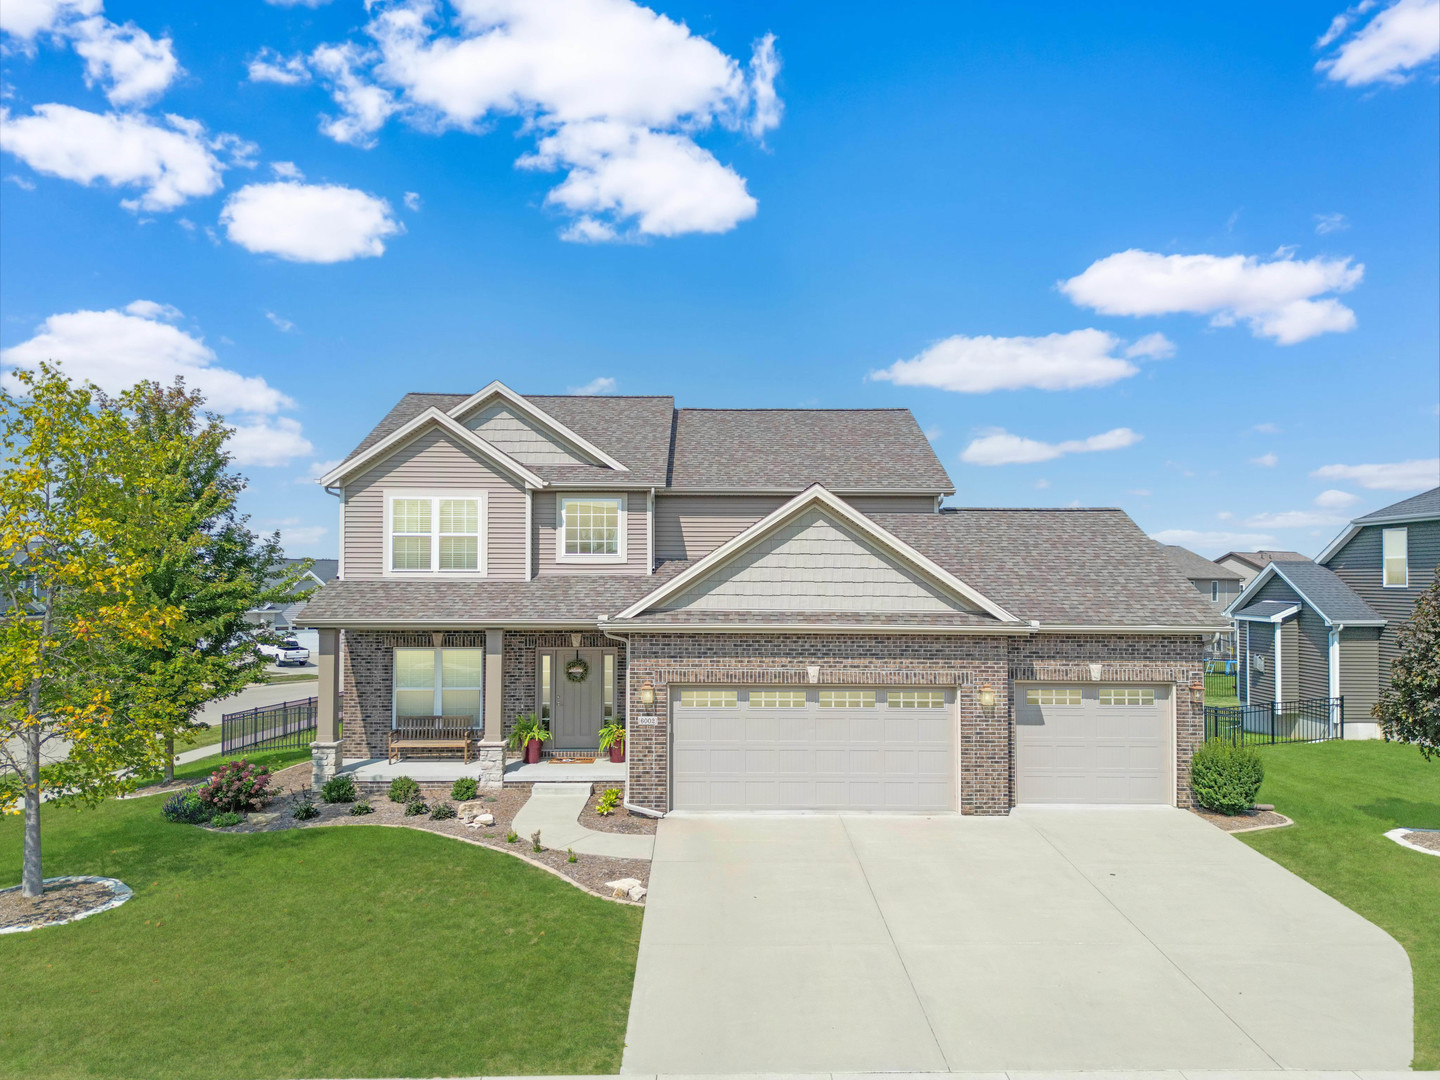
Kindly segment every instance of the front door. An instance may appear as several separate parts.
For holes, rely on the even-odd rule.
[[[566,672],[566,666],[576,658],[577,649],[543,650],[540,655],[541,695],[542,706],[548,696],[550,712],[551,750],[598,749],[598,731],[604,723],[606,700],[604,683],[607,667],[604,648],[580,648],[578,654],[588,667],[581,681],[572,681]]]

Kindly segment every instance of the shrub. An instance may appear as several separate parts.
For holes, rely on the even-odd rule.
[[[322,788],[322,798],[327,803],[353,803],[357,797],[357,791],[353,777],[349,774],[339,774],[326,781]]]
[[[573,864],[578,862],[578,858],[572,849],[567,848],[567,862]]]
[[[405,804],[404,816],[418,816],[428,814],[429,808],[425,802],[418,796]]]
[[[267,766],[255,766],[242,759],[226,763],[212,773],[208,782],[198,791],[201,802],[213,812],[243,812],[261,809],[271,797],[269,786],[271,778]]]
[[[505,839],[507,843],[516,843],[519,839],[518,835],[515,831],[511,830],[507,832]]]
[[[209,823],[212,827],[221,828],[228,828],[239,824],[245,819],[238,813],[226,811],[216,814],[211,818]]]
[[[470,777],[461,777],[454,782],[450,794],[451,799],[458,802],[468,801],[476,798],[478,793],[478,784],[476,778]]]
[[[354,803],[349,810],[350,815],[355,816],[360,816],[373,813],[373,808],[368,800],[362,799]]]
[[[296,820],[301,821],[314,819],[320,815],[319,808],[315,805],[312,792],[308,789],[304,789],[296,794],[293,799],[292,817]]]
[[[409,803],[420,796],[418,782],[407,776],[401,776],[394,779],[389,786],[388,793],[389,800],[396,803]]]
[[[607,816],[613,813],[620,800],[621,790],[613,787],[606,789],[597,801],[595,811],[600,816]]]
[[[1264,777],[1263,762],[1256,750],[1213,737],[1196,750],[1191,764],[1191,780],[1196,799],[1202,807],[1231,816],[1244,812],[1252,807]]]
[[[532,850],[538,854],[544,850],[541,840],[541,830],[536,830],[531,836]]]
[[[444,820],[456,818],[456,811],[453,805],[448,802],[442,802],[430,809],[430,818],[433,820]]]
[[[166,820],[175,823],[200,824],[209,819],[213,812],[207,808],[200,798],[199,789],[191,788],[168,797],[162,808],[162,814]]]

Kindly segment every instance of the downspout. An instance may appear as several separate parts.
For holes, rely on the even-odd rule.
[[[1282,632],[1283,622],[1279,620],[1274,622],[1273,647],[1275,660],[1274,693],[1273,699],[1275,704],[1279,705],[1283,701],[1282,690],[1282,674],[1283,670],[1282,657]]]
[[[339,499],[338,510],[338,543],[339,549],[338,558],[337,579],[343,580],[345,576],[345,516],[346,500],[343,486],[337,489],[327,486],[321,489],[327,494],[335,496]]]
[[[535,545],[535,538],[533,534],[533,489],[527,487],[526,494],[525,517],[525,577],[527,581],[532,579],[532,550]]]
[[[648,492],[647,501],[647,547],[648,557],[647,574],[653,574],[655,566],[654,525],[655,489],[652,485]]]
[[[1336,701],[1341,697],[1340,686],[1340,636],[1345,628],[1343,623],[1333,624],[1329,637],[1329,696],[1331,700],[1331,728],[1341,725],[1340,708]],[[1343,726],[1341,729],[1343,738]]]
[[[645,817],[660,818],[664,816],[664,812],[659,812],[632,804],[628,798],[630,787],[630,762],[631,758],[628,737],[630,726],[631,684],[630,643],[629,638],[617,635],[602,626],[601,631],[606,637],[625,645],[627,658],[625,683],[626,719],[627,737],[625,771],[625,785],[626,797],[622,804],[628,811]]]

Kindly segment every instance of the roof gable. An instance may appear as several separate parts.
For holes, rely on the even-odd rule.
[[[491,463],[532,487],[545,487],[545,481],[531,470],[437,408],[430,407],[384,438],[374,443],[366,450],[353,456],[321,477],[318,482],[327,488],[372,468],[426,432],[437,429],[461,446],[478,454]]]
[[[629,471],[625,465],[499,381],[494,381],[485,388],[451,408],[449,414],[483,435],[496,434],[503,440],[504,448],[526,464],[545,465],[594,464],[620,471]]]
[[[1304,560],[1290,562],[1278,561],[1269,563],[1227,608],[1227,614],[1238,615],[1263,596],[1268,598],[1267,585],[1277,580],[1284,583],[1304,605],[1315,611],[1329,625],[1341,624],[1382,626],[1387,621],[1331,570],[1314,562]]]

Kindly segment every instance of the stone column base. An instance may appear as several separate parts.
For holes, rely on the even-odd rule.
[[[316,791],[320,790],[325,782],[337,774],[342,764],[342,745],[341,741],[329,742],[321,742],[317,741],[312,743],[312,788]]]
[[[505,745],[499,742],[481,742],[476,745],[471,765],[480,767],[477,778],[479,787],[492,790],[500,788],[503,784],[505,757]]]

